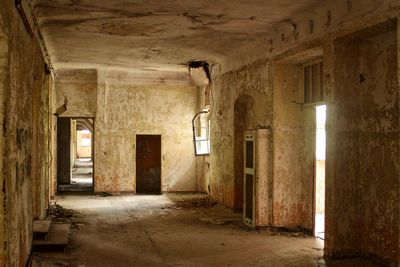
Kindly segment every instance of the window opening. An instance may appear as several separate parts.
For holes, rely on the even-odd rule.
[[[325,100],[325,93],[323,83],[323,68],[322,61],[318,63],[304,66],[304,103],[312,103],[321,102]]]
[[[208,117],[209,111],[205,110],[201,112],[197,114],[196,114],[192,121],[193,131],[193,136],[195,151],[195,155],[198,156],[209,155],[210,153],[210,122]]]

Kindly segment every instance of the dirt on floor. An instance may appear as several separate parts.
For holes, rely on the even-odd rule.
[[[58,197],[56,202],[65,209],[70,209],[77,212],[69,218],[74,226],[71,231],[70,243],[64,252],[33,252],[31,266],[39,267],[62,266],[119,266],[267,266],[377,266],[370,262],[358,259],[330,262],[323,261],[323,242],[293,229],[282,231],[267,229],[250,229],[241,222],[241,213],[235,213],[230,209],[220,205],[200,194],[168,194],[159,196],[124,195],[104,197],[75,195]]]

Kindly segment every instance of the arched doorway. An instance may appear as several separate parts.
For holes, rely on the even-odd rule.
[[[243,154],[244,132],[252,128],[252,123],[254,102],[254,98],[247,94],[242,94],[236,99],[234,106],[234,168],[235,172],[234,183],[234,209],[237,211],[241,211],[243,208],[243,192],[244,158]]]

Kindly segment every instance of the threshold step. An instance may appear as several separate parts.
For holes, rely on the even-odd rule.
[[[93,190],[93,185],[91,184],[74,184],[72,185],[58,185],[58,191],[73,192],[78,192],[89,191]]]
[[[47,237],[51,224],[51,220],[34,220],[33,223],[33,239],[45,240]]]
[[[33,246],[34,250],[58,251],[64,250],[64,248],[68,245],[70,229],[71,225],[69,224],[56,224],[52,223],[46,240],[34,240],[33,242]]]

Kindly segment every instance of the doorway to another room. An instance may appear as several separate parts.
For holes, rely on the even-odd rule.
[[[234,185],[234,210],[237,212],[242,212],[244,205],[244,178],[245,171],[244,160],[244,141],[245,131],[251,129],[251,119],[253,116],[254,98],[247,94],[241,94],[236,100],[234,104],[234,166],[235,170]]]
[[[57,127],[57,138],[58,142],[57,147],[57,167],[57,183],[58,185],[57,190],[59,193],[64,192],[93,192],[93,127],[94,123],[93,118],[58,118]]]
[[[315,146],[315,218],[314,235],[319,238],[324,239],[325,227],[325,171],[326,149],[326,131],[325,127],[326,121],[326,105],[320,105],[315,108],[316,119]]]

